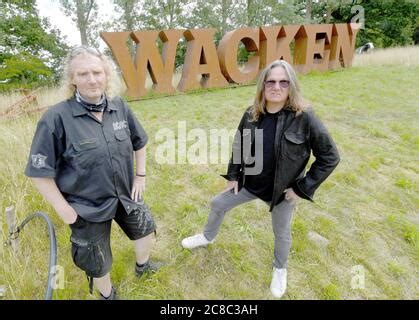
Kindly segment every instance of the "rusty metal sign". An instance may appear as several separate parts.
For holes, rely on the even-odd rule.
[[[305,73],[315,70],[322,71],[351,66],[355,47],[356,36],[359,29],[359,24],[346,24],[289,25],[277,26],[269,26],[257,28],[240,28],[226,33],[220,41],[217,49],[214,41],[215,29],[164,30],[159,32],[154,30],[117,32],[102,32],[101,36],[109,47],[122,73],[123,78],[127,86],[127,95],[138,99],[148,93],[146,86],[146,78],[148,72],[153,83],[152,92],[170,94],[178,91],[185,91],[203,88],[227,87],[229,83],[246,84],[255,81],[260,70],[276,59],[283,59],[294,65],[298,72]],[[173,85],[176,51],[179,41],[183,38],[187,43],[185,58],[182,70],[182,75],[176,89]],[[242,65],[238,65],[237,52],[241,43],[250,54],[247,62]],[[127,45],[130,40],[136,44],[135,56],[131,56]],[[157,41],[161,41],[161,51],[157,45]]]

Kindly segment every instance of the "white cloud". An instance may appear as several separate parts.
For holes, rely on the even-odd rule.
[[[63,35],[67,37],[67,41],[70,46],[75,45],[81,44],[80,40],[80,36],[76,26],[74,22],[68,17],[64,15],[59,6],[58,1],[50,0],[37,0],[37,5],[38,11],[40,16],[48,18],[50,22],[53,27],[59,29]]]
[[[38,11],[40,16],[48,18],[52,26],[60,30],[62,35],[67,36],[67,42],[70,46],[79,45],[81,44],[80,35],[76,25],[69,17],[65,16],[63,12],[60,8],[59,0],[36,0]],[[110,0],[99,0],[99,17],[103,19],[108,19],[114,14],[114,10]],[[101,42],[104,48],[106,46],[102,40]]]

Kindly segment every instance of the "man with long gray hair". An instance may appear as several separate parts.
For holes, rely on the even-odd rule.
[[[138,276],[157,269],[157,265],[149,261],[150,252],[156,227],[152,216],[142,197],[145,190],[147,134],[133,113],[124,101],[116,95],[116,79],[115,72],[108,58],[94,49],[82,46],[72,50],[66,61],[63,80],[67,99],[53,106],[46,111],[38,123],[32,144],[25,174],[30,177],[41,194],[53,207],[61,218],[71,229],[72,257],[75,264],[87,274],[91,294],[94,283],[103,299],[117,299],[116,290],[111,284],[110,273],[112,262],[110,242],[111,225],[113,220],[118,223],[129,239],[133,240],[136,257],[135,271]],[[134,173],[134,159],[137,167]]]

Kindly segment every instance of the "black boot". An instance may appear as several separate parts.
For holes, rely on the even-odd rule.
[[[135,265],[135,272],[137,277],[141,277],[143,274],[148,273],[155,273],[162,265],[162,263],[154,262],[153,262],[149,260],[147,262],[141,265],[140,266],[137,262]]]

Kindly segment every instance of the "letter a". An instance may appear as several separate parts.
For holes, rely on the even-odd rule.
[[[216,49],[213,38],[216,30],[212,28],[210,29],[194,29],[188,30],[183,34],[188,42],[182,76],[178,88],[181,91],[197,89],[202,87],[206,88],[221,87],[227,86],[228,83],[221,72]],[[197,79],[198,76],[202,76],[200,80]]]

